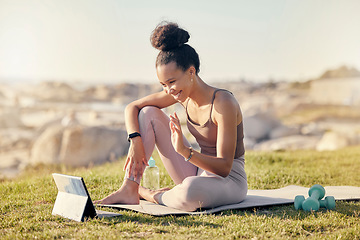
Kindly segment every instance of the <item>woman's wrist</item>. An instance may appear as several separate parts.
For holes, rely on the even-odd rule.
[[[128,138],[129,143],[131,140],[131,139],[139,137],[141,137],[141,134],[138,132],[134,132],[130,134],[129,133],[127,140]]]
[[[189,150],[190,151],[188,156],[185,160],[187,163],[192,157],[194,152],[193,151],[192,147],[190,147]]]
[[[188,147],[184,146],[184,147],[179,154],[183,156],[186,161],[189,161],[191,158],[194,152],[192,148],[193,147]]]
[[[130,144],[132,145],[136,144],[134,145],[142,144],[142,137],[140,136],[136,137],[130,139]]]
[[[185,158],[187,158],[189,153],[189,147],[184,146],[180,151],[177,151],[179,154]]]

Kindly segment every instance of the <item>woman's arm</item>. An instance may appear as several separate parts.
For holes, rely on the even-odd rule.
[[[148,106],[155,106],[161,109],[176,103],[176,100],[171,96],[167,94],[163,91],[162,91],[142,98],[134,101],[127,105],[125,109],[125,119],[126,129],[129,134],[140,131],[138,118],[139,112],[143,107]],[[128,152],[127,159],[124,166],[124,171],[130,163],[130,171],[135,171],[129,173],[131,174],[133,173],[136,179],[138,173],[142,173],[142,167],[147,164],[145,155],[144,146],[141,137],[135,137],[130,139],[130,147]],[[131,167],[135,163],[135,168]]]
[[[138,114],[141,109],[146,106],[153,106],[157,107],[161,109],[169,106],[172,105],[177,102],[171,95],[167,94],[163,91],[162,91],[144,97],[140,99],[134,101],[127,105],[125,109],[125,119],[126,129],[129,134],[135,132],[139,132]]]
[[[190,161],[193,164],[205,170],[223,177],[228,176],[231,170],[236,147],[237,133],[237,125],[241,123],[242,117],[239,105],[233,95],[229,93],[221,91],[217,95],[214,102],[213,111],[213,117],[214,123],[218,126],[217,139],[217,156],[215,157],[199,153],[194,151]],[[181,155],[186,159],[190,156],[190,150],[182,144],[178,142],[182,139],[178,138],[178,141],[173,141],[177,147],[174,146]],[[171,119],[171,127],[173,134],[173,139],[177,138],[179,133],[180,123],[176,117],[172,116]],[[177,136],[174,135],[175,131]]]

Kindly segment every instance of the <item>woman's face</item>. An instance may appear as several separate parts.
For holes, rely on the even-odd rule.
[[[191,66],[186,72],[178,68],[175,62],[170,63],[165,65],[159,65],[156,70],[157,70],[157,75],[160,83],[163,87],[164,91],[168,94],[172,95],[174,99],[180,102],[184,102],[189,95],[193,81],[192,78],[194,76]]]

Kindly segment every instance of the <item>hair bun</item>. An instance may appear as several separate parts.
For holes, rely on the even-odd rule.
[[[179,27],[176,23],[166,22],[162,22],[155,28],[151,35],[151,43],[153,47],[159,50],[166,51],[177,48],[181,46],[187,42],[190,37],[189,33],[185,30]]]

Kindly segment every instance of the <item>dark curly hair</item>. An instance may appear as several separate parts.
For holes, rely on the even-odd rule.
[[[196,70],[196,74],[198,74],[200,70],[200,62],[199,57],[196,51],[190,45],[186,44],[190,37],[189,33],[185,30],[179,27],[176,23],[168,22],[161,22],[154,30],[151,35],[151,42],[152,46],[160,51],[157,57],[156,62],[156,67],[160,65],[165,65],[171,62],[175,62],[179,68],[185,71],[193,65]]]

